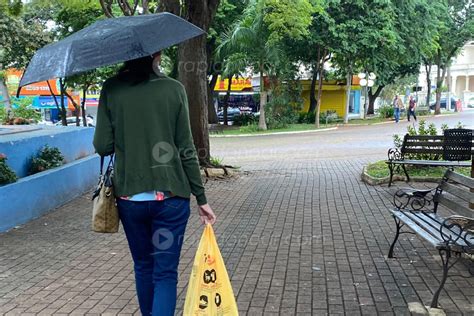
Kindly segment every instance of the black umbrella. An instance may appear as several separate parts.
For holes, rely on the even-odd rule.
[[[160,13],[147,15],[112,18],[99,21],[81,30],[58,42],[48,45],[37,51],[28,66],[20,82],[20,87],[37,82],[55,78],[62,78],[89,70],[138,58],[151,55],[161,50],[205,33],[202,29],[177,16],[170,13]]]

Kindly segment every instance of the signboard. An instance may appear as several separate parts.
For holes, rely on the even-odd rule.
[[[38,109],[56,109],[56,105],[53,97],[51,96],[37,96],[33,101],[33,107],[37,108]],[[60,107],[61,98],[57,96],[56,98],[59,105]],[[67,97],[64,97],[64,104],[67,105],[68,101]]]
[[[245,90],[250,91],[252,90],[252,82],[251,78],[233,78],[232,81],[231,91],[241,91]],[[216,83],[215,90],[216,91],[227,91],[229,80],[227,79],[221,80],[223,79],[219,76]]]
[[[48,81],[50,84],[54,95],[60,94],[56,79],[45,81],[31,84],[22,88],[20,95],[25,96],[52,95],[48,86]],[[6,72],[6,77],[7,87],[10,95],[16,95],[20,80],[23,74],[23,71],[15,69],[8,69]]]

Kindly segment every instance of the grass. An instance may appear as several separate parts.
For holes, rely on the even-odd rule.
[[[406,166],[409,176],[420,177],[441,178],[446,171],[446,167],[430,167],[410,166]],[[367,173],[372,177],[380,179],[384,178],[389,176],[389,170],[387,165],[384,160],[382,160],[368,165],[366,169]],[[460,168],[456,168],[455,170],[463,175],[470,176],[470,167],[464,167]]]
[[[280,132],[308,131],[317,130],[314,124],[291,124],[285,128],[266,130],[267,131],[260,130],[259,131],[255,125],[253,125],[240,127],[239,129],[225,129],[222,134],[225,135],[231,135],[254,134],[268,134]],[[321,124],[319,129],[322,129],[337,126],[333,124],[324,125],[326,124]]]
[[[353,119],[349,120],[349,125],[355,124],[353,125],[364,124],[369,125],[384,122],[391,121],[394,119],[388,118],[383,118],[377,116],[363,120],[365,119]]]

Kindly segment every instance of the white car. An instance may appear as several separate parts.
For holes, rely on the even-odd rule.
[[[468,103],[465,105],[469,108],[474,108],[474,97],[470,97],[472,98],[468,99],[466,103]]]

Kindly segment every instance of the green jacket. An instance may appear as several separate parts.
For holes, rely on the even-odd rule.
[[[163,191],[170,191],[175,195],[182,197],[189,198],[191,193],[196,196],[198,204],[202,205],[207,203],[190,127],[188,101],[185,89],[181,83],[164,75],[158,75],[152,74],[147,82],[134,85],[121,81],[114,77],[105,82],[102,89],[98,108],[96,128],[93,143],[98,154],[103,156],[115,153],[114,188],[116,196],[128,196],[139,193],[156,190]]]

